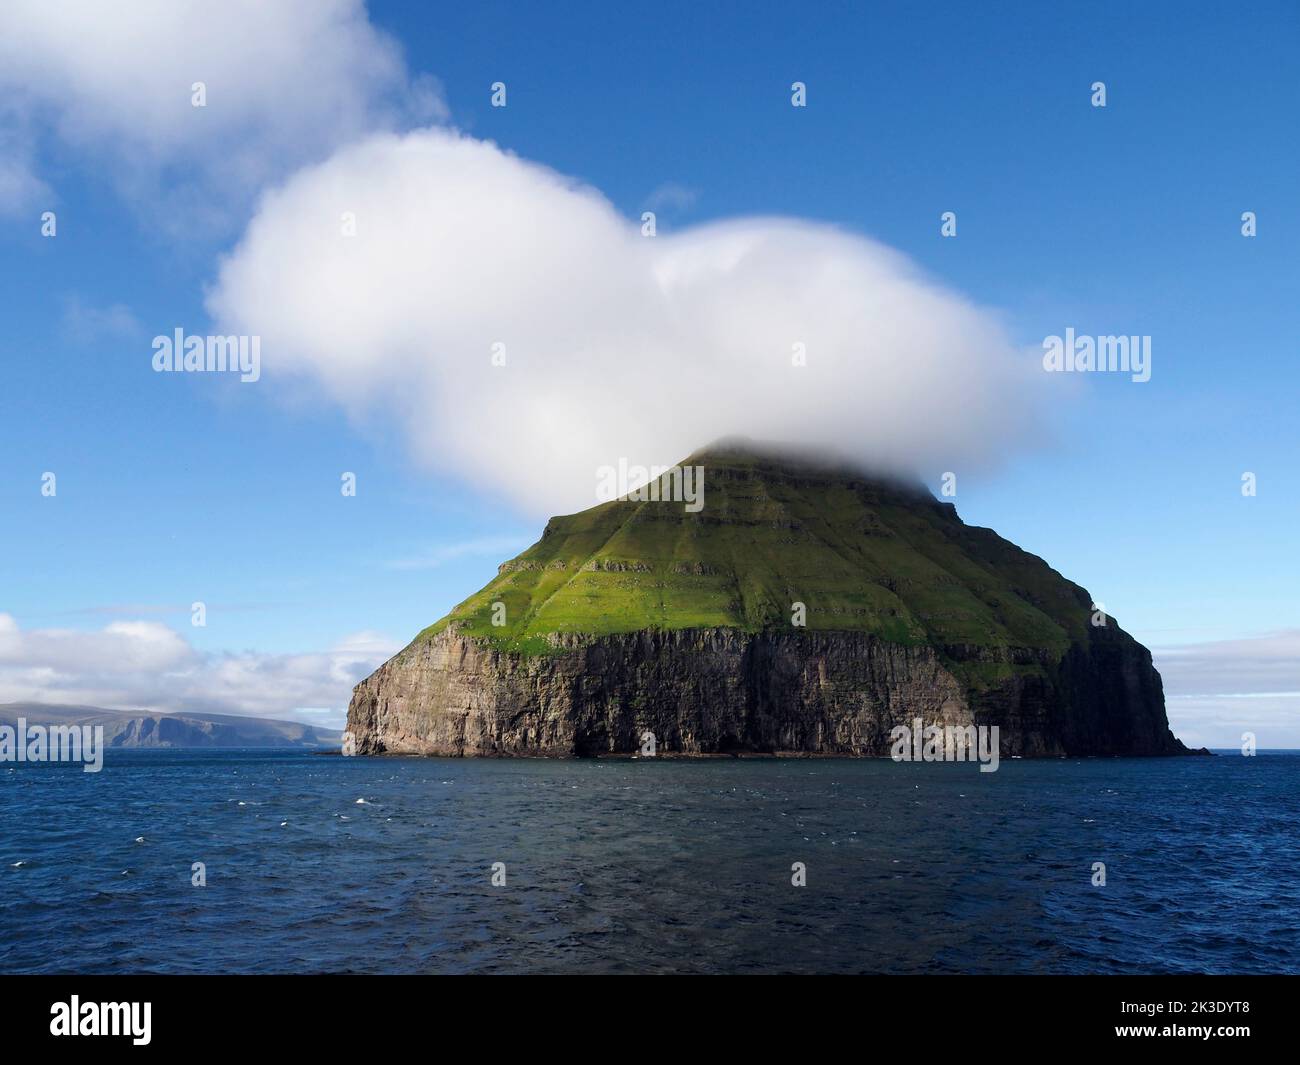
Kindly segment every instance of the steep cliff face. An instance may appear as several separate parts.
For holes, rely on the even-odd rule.
[[[705,505],[695,514],[670,501],[615,502],[551,522],[540,543],[501,567],[498,578],[416,639],[355,689],[347,721],[360,753],[578,756],[636,751],[648,730],[661,753],[793,752],[844,755],[887,755],[891,728],[921,718],[926,725],[999,725],[1004,756],[1185,754],[1167,726],[1160,678],[1147,651],[1109,619],[1098,622],[1087,593],[989,530],[966,527],[953,509],[915,488],[779,457],[724,450],[694,458],[705,468]]]
[[[920,717],[927,724],[999,725],[1004,755],[1175,754],[1186,751],[1166,727],[1159,677],[1141,647],[1132,641],[1100,641],[1039,672],[1014,673],[985,688],[969,690],[934,648],[893,644],[864,633],[749,634],[727,629],[642,632],[557,642],[557,654],[531,655],[499,650],[480,640],[446,632],[413,644],[356,688],[348,714],[358,753],[405,753],[451,756],[533,755],[558,756],[635,752],[645,731],[654,733],[659,751],[692,754],[750,752],[887,755],[890,730]],[[1006,665],[986,657],[983,665]]]

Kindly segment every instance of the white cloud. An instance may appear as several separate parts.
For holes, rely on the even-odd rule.
[[[1300,748],[1300,628],[1251,637],[1152,648],[1153,659],[1163,678],[1171,727],[1190,746],[1238,747],[1244,732],[1254,733],[1261,748]]]
[[[12,107],[0,104],[0,217],[28,213],[34,226],[38,219],[38,208],[52,206],[50,188],[36,176],[33,166],[31,141],[25,123]],[[0,86],[3,86],[3,73],[0,71]]]
[[[61,329],[63,335],[74,343],[88,345],[109,343],[141,335],[143,328],[129,308],[119,303],[101,307],[87,304],[74,294],[65,300]]]
[[[685,211],[694,206],[699,197],[698,191],[676,182],[667,182],[656,187],[646,198],[646,206],[652,210]]]
[[[1153,648],[1153,656],[1163,676],[1167,693],[1187,696],[1235,696],[1300,692],[1300,629],[1290,629],[1252,637]]]
[[[1175,735],[1191,748],[1199,747],[1240,749],[1245,733],[1254,734],[1258,749],[1300,749],[1300,695],[1263,696],[1246,698],[1172,695],[1166,700],[1170,726]]]
[[[109,708],[166,712],[212,712],[298,720],[334,727],[342,725],[352,687],[401,647],[378,632],[360,632],[347,637],[325,652],[274,655],[254,652],[212,654],[198,651],[175,631],[154,621],[116,621],[94,632],[65,629],[22,629],[11,615],[0,613],[0,703],[29,701],[101,706]],[[318,708],[328,708],[328,720],[322,720]]]
[[[417,455],[430,464],[510,495],[541,513],[596,503],[596,467],[608,463],[673,463],[708,441],[732,435],[827,445],[879,464],[908,466],[931,475],[994,463],[1034,433],[1039,360],[1014,350],[995,316],[921,276],[900,254],[862,237],[794,219],[758,218],[706,225],[648,239],[596,191],[479,140],[441,130],[377,135],[301,172],[266,197],[236,250],[224,261],[207,305],[223,331],[260,334],[266,378],[310,380],[353,415],[398,421]],[[343,210],[356,213],[357,235],[341,236],[338,221]],[[506,366],[490,365],[493,343],[505,343]],[[806,345],[807,367],[791,366],[797,343]]]
[[[108,163],[109,172],[141,208],[158,207],[165,188],[168,206],[220,216],[243,207],[262,184],[373,129],[443,117],[446,111],[434,81],[409,77],[396,42],[370,25],[363,0],[134,0],[126,5],[89,0],[7,0],[0,8],[0,144],[14,144],[0,173],[0,205],[25,208],[40,187],[30,156],[63,145]],[[193,107],[190,87],[197,81],[206,85],[206,107]],[[52,131],[52,141],[33,147],[31,131],[39,126]],[[175,211],[160,211],[160,225]]]

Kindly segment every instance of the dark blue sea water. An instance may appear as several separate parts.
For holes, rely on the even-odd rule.
[[[1006,761],[991,775],[969,765],[848,761],[515,761],[343,758],[284,752],[110,752],[98,776],[68,765],[0,767],[0,972],[1043,972],[1272,972],[1300,970],[1300,756],[1280,754],[1151,760]],[[193,862],[206,863],[207,887],[191,886]],[[806,863],[807,887],[791,886],[794,862]],[[1106,886],[1092,886],[1093,862],[1106,863]],[[505,863],[506,886],[489,882],[495,862]]]

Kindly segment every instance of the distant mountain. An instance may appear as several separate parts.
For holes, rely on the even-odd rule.
[[[921,487],[754,445],[722,444],[683,461],[704,470],[702,509],[690,510],[680,502],[619,500],[549,521],[541,539],[355,689],[347,720],[361,753],[389,751],[452,755],[587,754],[636,751],[642,731],[654,732],[661,752],[779,751],[861,755],[888,754],[890,729],[923,717],[926,724],[998,725],[1007,756],[1186,754],[1167,726],[1161,680],[1148,652],[1110,618],[1097,625],[1089,593],[989,529],[966,526],[953,508]]]
[[[171,714],[120,711],[94,707],[31,703],[0,704],[0,724],[14,725],[19,717],[25,718],[29,725],[103,725],[105,745],[116,748],[277,747],[330,748],[340,746],[342,732],[293,722],[229,715],[193,713]]]

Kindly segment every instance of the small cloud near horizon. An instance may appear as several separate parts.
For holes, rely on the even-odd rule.
[[[1257,636],[1152,647],[1153,660],[1163,679],[1171,730],[1190,747],[1240,747],[1243,733],[1254,733],[1259,748],[1300,748],[1300,629],[1286,629]]]
[[[117,620],[96,631],[49,628],[22,628],[11,615],[0,613],[0,702],[40,702],[167,713],[203,712],[281,719],[341,727],[352,688],[404,645],[385,634],[367,630],[346,636],[324,651],[291,654],[271,654],[251,651],[210,653],[195,649],[180,633],[155,621]],[[320,720],[323,707],[333,717],[327,722]]]

